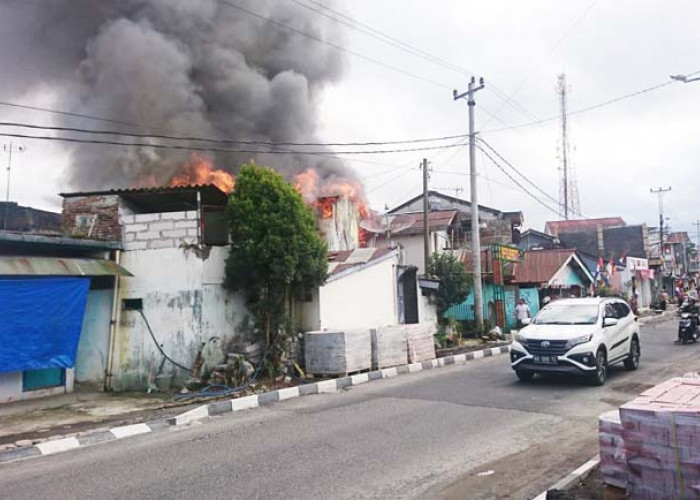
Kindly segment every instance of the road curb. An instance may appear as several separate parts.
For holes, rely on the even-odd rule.
[[[264,405],[315,394],[333,393],[346,388],[366,384],[375,381],[451,365],[461,365],[473,360],[509,353],[510,345],[497,347],[408,364],[345,377],[335,378],[233,399],[217,401],[197,407],[177,416],[161,420],[114,427],[106,430],[104,428],[68,436],[53,436],[32,445],[18,447],[0,452],[0,464],[35,457],[54,454],[79,448],[149,433],[160,432],[177,429],[212,417],[260,407]]]
[[[33,457],[50,455],[104,442],[113,441],[147,433],[161,432],[172,428],[166,420],[158,420],[149,422],[114,427],[107,430],[97,430],[69,436],[53,436],[30,446],[23,446],[8,450],[0,451],[0,464]]]
[[[599,455],[595,455],[594,457],[584,464],[567,475],[545,491],[536,496],[533,500],[546,500],[548,492],[553,491],[565,491],[570,489],[584,480],[589,476],[592,471],[600,465],[600,459]]]
[[[445,366],[464,364],[472,360],[504,354],[510,352],[510,345],[497,347],[439,358],[411,364],[402,365],[350,376],[326,380],[294,387],[286,388],[255,395],[212,403],[198,407],[180,415],[171,418],[167,421],[174,426],[187,425],[211,417],[258,407],[267,404],[314,394],[332,393],[339,390],[401,375],[415,373]]]

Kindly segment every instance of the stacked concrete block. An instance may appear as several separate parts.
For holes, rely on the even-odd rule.
[[[124,233],[124,244],[125,250],[138,250],[172,248],[176,248],[183,244],[190,244],[197,243],[198,231],[198,220],[196,211],[187,211],[183,212],[176,212],[124,215],[119,216]]]
[[[371,330],[372,350],[372,368],[376,370],[394,366],[406,364],[408,360],[408,346],[406,334],[406,329],[404,325],[382,327]]]
[[[624,405],[620,409],[627,468],[627,496],[633,499],[652,499],[673,498],[700,499],[700,379],[677,378],[665,382],[643,393],[639,397]]]
[[[437,332],[437,326],[431,323],[423,323],[417,324],[405,325],[408,354],[409,363],[416,363],[436,358],[434,336]]]
[[[615,410],[602,414],[599,418],[599,439],[601,466],[603,478],[605,484],[625,489],[627,485],[627,470],[625,448],[623,436],[623,429],[620,417],[619,410]]]
[[[317,375],[340,375],[370,369],[372,360],[371,345],[371,336],[369,328],[345,331],[321,331],[307,332],[304,339],[305,349],[305,365],[307,373]]]

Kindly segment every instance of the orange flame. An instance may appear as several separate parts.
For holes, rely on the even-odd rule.
[[[326,219],[333,217],[333,209],[338,200],[338,197],[322,197],[315,202],[315,206],[318,208],[321,218]]]
[[[212,160],[194,153],[189,162],[182,167],[182,172],[174,176],[170,181],[169,186],[185,186],[203,184],[213,184],[223,191],[229,193],[233,191],[235,184],[235,177],[226,171],[219,169],[214,169]]]

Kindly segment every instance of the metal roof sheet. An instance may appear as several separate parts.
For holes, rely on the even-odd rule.
[[[608,218],[587,219],[575,220],[547,221],[545,225],[545,232],[552,235],[556,236],[560,233],[567,232],[573,232],[589,230],[597,228],[598,226],[605,227],[625,226],[626,224],[624,220],[620,217],[610,217]]]
[[[523,258],[521,262],[514,264],[513,269],[514,281],[518,283],[547,283],[567,261],[575,251],[571,249],[553,249],[551,250],[533,250],[523,252]]]
[[[59,275],[66,276],[124,276],[129,277],[133,276],[129,271],[112,261],[101,259],[57,258],[49,257],[14,257],[0,256],[0,275],[10,275],[15,276],[20,275],[53,276]]]

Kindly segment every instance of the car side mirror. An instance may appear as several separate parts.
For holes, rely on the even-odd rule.
[[[609,327],[618,325],[619,321],[617,318],[613,318],[607,317],[608,318],[604,318],[603,325],[605,327]]]
[[[521,323],[525,326],[529,325],[531,322],[531,318],[525,318],[521,320]]]

